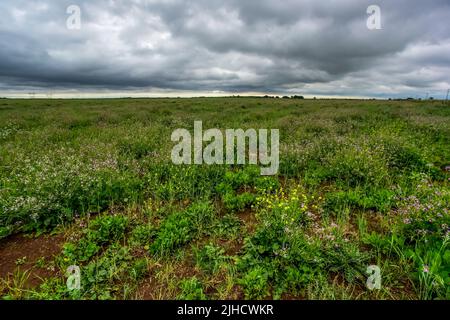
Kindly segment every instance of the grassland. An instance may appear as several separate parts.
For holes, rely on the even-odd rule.
[[[0,295],[5,299],[398,299],[450,299],[450,211],[450,107],[438,101],[372,101],[241,98],[197,98],[189,99],[56,100],[0,100]],[[260,177],[259,169],[251,166],[202,165],[176,166],[170,160],[172,130],[179,128],[193,129],[194,120],[202,120],[205,128],[271,128],[280,130],[280,174],[272,177]],[[69,291],[66,286],[66,268],[71,265],[81,266],[81,290]],[[381,290],[369,290],[366,286],[368,265],[378,265],[381,269]]]

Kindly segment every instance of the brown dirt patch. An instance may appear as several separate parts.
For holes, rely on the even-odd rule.
[[[171,261],[164,261],[153,263],[149,266],[147,278],[146,276],[141,282],[136,292],[135,298],[139,300],[159,300],[176,299],[176,293],[173,288],[169,288],[169,286],[166,282],[169,277],[172,279],[179,279],[179,280],[195,276],[199,277],[199,270],[197,270],[190,260],[190,256],[184,261],[175,263],[174,269],[167,273],[163,276],[164,280],[158,279],[156,275],[157,273],[162,271],[167,263]]]
[[[239,254],[242,249],[243,245],[243,239],[241,236],[241,238],[230,240],[218,239],[217,244],[223,248],[224,248],[225,252],[226,255],[231,256],[235,256]]]
[[[237,214],[238,218],[243,222],[248,232],[248,233],[252,233],[255,231],[257,223],[257,220],[255,214],[252,210],[248,209],[244,211]]]
[[[155,278],[154,275],[150,275],[144,279],[140,284],[140,285],[137,290],[135,298],[139,300],[158,300],[166,298],[161,294],[158,296],[157,292],[163,292],[163,284],[159,283],[158,282]]]
[[[57,270],[49,268],[41,268],[36,266],[36,262],[41,258],[45,259],[46,264],[61,252],[64,241],[64,235],[60,234],[59,235],[49,236],[48,235],[35,238],[27,237],[23,235],[14,235],[4,240],[0,241],[0,278],[4,279],[13,274],[18,267],[22,271],[30,270],[30,276],[27,282],[27,287],[31,288],[38,285],[43,281],[39,278],[46,278],[57,275]]]

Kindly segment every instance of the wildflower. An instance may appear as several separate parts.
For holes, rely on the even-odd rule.
[[[450,230],[446,231],[446,232],[443,237],[444,240],[446,241],[448,238],[450,241]]]
[[[407,218],[406,218],[402,221],[406,224],[410,224],[411,223],[411,219]]]
[[[429,273],[429,269],[428,265],[423,265],[423,273]]]

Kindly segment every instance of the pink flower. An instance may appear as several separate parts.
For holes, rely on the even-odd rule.
[[[425,273],[429,273],[429,269],[428,265],[424,265],[423,268],[423,272]]]

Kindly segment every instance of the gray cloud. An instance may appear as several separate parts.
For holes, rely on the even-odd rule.
[[[371,31],[366,28],[366,9],[373,1],[351,0],[328,1],[306,0],[231,0],[227,1],[207,0],[132,0],[64,1],[58,0],[3,0],[0,4],[0,91],[77,89],[82,90],[175,90],[244,92],[248,91],[297,93],[316,95],[397,96],[424,94],[424,90],[438,97],[450,86],[450,4],[447,0],[422,1],[416,0],[381,0],[375,3],[381,7],[383,29]],[[80,5],[82,12],[82,30],[67,30],[66,25],[66,8],[72,4]]]

